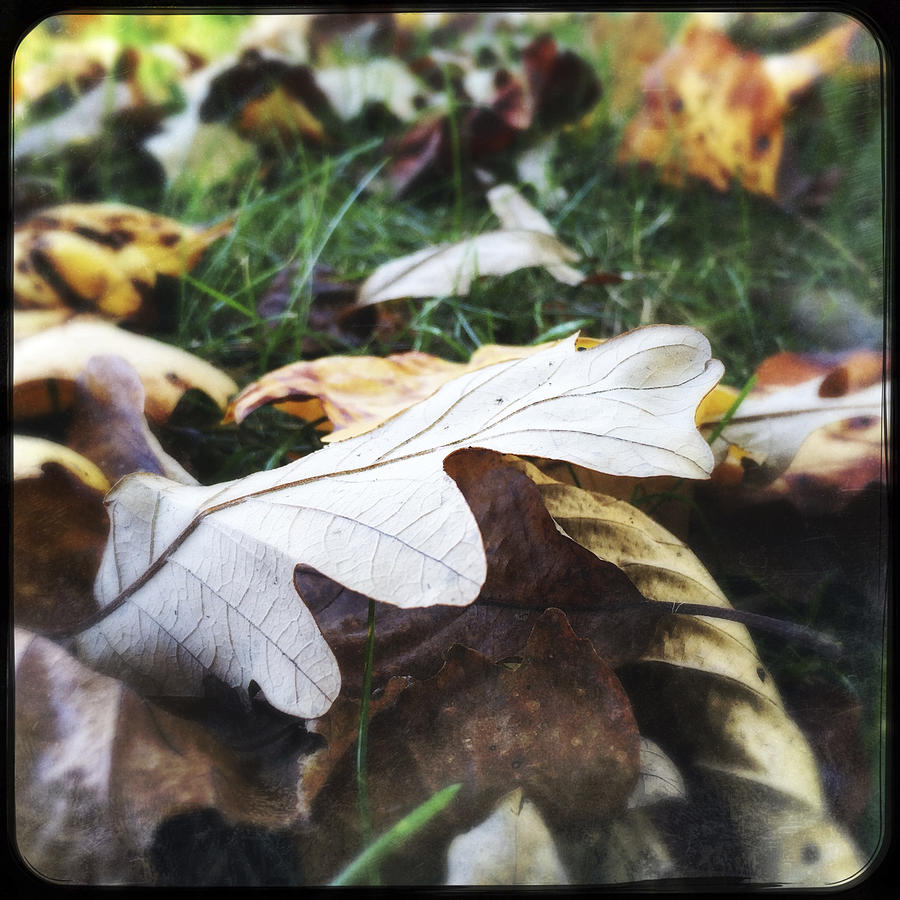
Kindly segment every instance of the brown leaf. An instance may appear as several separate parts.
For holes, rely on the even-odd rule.
[[[488,562],[488,573],[479,598],[483,602],[536,608],[557,607],[569,610],[621,605],[638,606],[642,598],[621,570],[592,553],[561,532],[547,511],[538,488],[525,474],[509,467],[503,456],[490,450],[468,449],[454,452],[444,460],[444,470],[456,481],[479,525]]]
[[[554,38],[547,32],[535,38],[523,51],[522,59],[533,103],[535,125],[539,128],[553,128],[569,122],[574,122],[594,106],[601,96],[600,82],[590,64],[573,52],[559,49]]]
[[[508,459],[489,450],[459,450],[445,460],[445,470],[454,478],[478,522],[487,555],[488,575],[478,599],[472,606],[403,610],[383,604],[377,605],[373,683],[380,686],[393,676],[431,677],[441,666],[447,649],[455,642],[467,646],[495,661],[516,656],[542,611],[551,606],[565,609],[578,634],[589,639],[599,656],[614,667],[640,656],[652,635],[659,613],[642,606],[642,598],[625,574],[560,532],[546,510],[538,488],[525,474],[510,467]],[[358,695],[362,677],[361,665],[365,652],[368,600],[304,565],[295,567],[295,586],[314,616],[337,659],[345,689]]]
[[[12,596],[15,624],[39,632],[74,626],[98,608],[93,593],[93,584],[107,539],[109,520],[102,500],[110,484],[100,471],[87,460],[63,446],[39,439],[15,436],[13,454],[14,462],[12,542],[13,558]]]
[[[131,833],[116,816],[111,803],[109,779],[123,685],[83,667],[56,644],[16,628],[15,715],[15,839],[18,852],[40,876],[53,880],[79,884],[148,882],[149,875]]]
[[[295,745],[274,754],[263,751],[241,753],[223,744],[197,723],[171,714],[136,695],[119,682],[86,669],[61,648],[46,640],[17,629],[16,726],[17,842],[25,858],[44,876],[78,884],[149,882],[148,854],[158,826],[180,811],[214,808],[229,822],[282,828],[294,819],[298,806],[299,748]]]
[[[379,833],[440,788],[460,780],[466,785],[451,807],[426,831],[427,846],[448,840],[450,831],[472,826],[504,795],[519,785],[552,827],[581,823],[624,807],[639,772],[639,737],[627,699],[612,671],[598,657],[587,640],[576,637],[562,611],[550,609],[539,618],[522,652],[522,663],[515,669],[493,665],[482,655],[457,645],[436,677],[406,688],[394,705],[371,721],[369,736],[369,782],[375,830]],[[313,804],[310,831],[304,836],[313,884],[329,876],[359,845],[354,758],[347,754]],[[419,881],[434,864],[434,850],[423,860],[423,843],[415,842],[399,866],[384,875],[406,883]]]
[[[447,116],[430,116],[387,146],[394,160],[388,173],[395,193],[402,194],[419,185],[430,175],[442,175],[451,172],[458,154],[467,169],[485,163],[493,157],[514,150],[520,136],[558,127],[576,120],[596,103],[600,95],[600,83],[590,64],[572,52],[558,48],[552,35],[545,34],[536,38],[522,50],[522,74],[500,68],[494,73],[492,97],[470,107],[453,126]]]

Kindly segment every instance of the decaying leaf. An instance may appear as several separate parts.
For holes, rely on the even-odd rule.
[[[110,354],[125,357],[138,373],[146,392],[145,412],[152,421],[165,421],[187,389],[195,387],[207,392],[223,409],[238,387],[229,376],[190,353],[170,345],[125,331],[106,321],[90,316],[78,316],[59,326],[46,329],[18,343],[14,354],[12,404],[14,419],[26,419],[68,409],[73,402],[75,381],[92,356]]]
[[[15,230],[13,251],[14,301],[18,308],[70,308],[79,312],[94,310],[117,320],[136,315],[148,301],[160,275],[176,276],[190,270],[198,261],[209,245],[231,230],[233,222],[226,221],[208,229],[197,229],[147,211],[122,204],[100,203],[96,204],[70,204],[46,209]]]
[[[12,543],[14,562],[12,569],[12,591],[13,617],[17,625],[40,632],[75,626],[97,609],[92,587],[110,528],[102,499],[110,485],[109,480],[92,462],[69,448],[40,438],[15,436],[13,440]]]
[[[646,70],[643,83],[643,106],[627,128],[618,156],[619,161],[642,161],[658,166],[664,179],[680,185],[686,175],[702,178],[723,191],[736,179],[749,191],[774,198],[778,197],[778,173],[784,142],[784,119],[796,95],[841,64],[860,23],[852,21],[833,30],[813,44],[789,54],[766,57],[736,47],[725,34],[699,20],[690,20],[674,44]]]
[[[771,480],[786,470],[809,435],[824,426],[864,418],[868,427],[873,419],[880,419],[887,402],[888,386],[882,381],[884,360],[879,353],[863,352],[845,357],[842,363],[830,365],[790,354],[781,354],[768,360],[760,369],[757,388],[746,397],[713,446],[718,461],[723,460],[730,444],[759,465],[758,480]],[[798,381],[804,371],[824,373]],[[881,453],[875,452],[876,467],[881,468]]]
[[[210,673],[243,690],[255,679],[274,707],[308,718],[324,713],[337,695],[341,679],[334,658],[308,609],[296,598],[291,577],[296,563],[303,563],[351,590],[404,608],[438,604],[466,606],[476,598],[485,579],[486,561],[477,522],[442,462],[453,450],[471,447],[557,458],[618,474],[702,477],[711,470],[711,452],[693,424],[696,405],[721,377],[722,364],[711,359],[708,341],[689,327],[655,326],[633,331],[589,350],[577,351],[573,337],[524,359],[501,363],[459,377],[374,432],[327,447],[287,466],[209,488],[177,485],[155,475],[129,476],[108,496],[113,530],[95,590],[108,615],[76,639],[82,657],[154,694],[193,694]]]
[[[538,620],[515,668],[492,664],[482,655],[458,645],[449,651],[446,664],[435,677],[412,685],[400,694],[395,704],[372,719],[369,732],[369,781],[375,829],[380,830],[439,789],[458,780],[465,784],[451,807],[429,829],[428,843],[449,839],[453,832],[476,824],[512,789],[520,785],[524,797],[533,802],[550,828],[576,827],[625,807],[638,773],[639,738],[627,699],[614,673],[599,658],[587,640],[576,636],[561,610],[549,609]],[[312,818],[317,826],[303,836],[310,853],[313,883],[328,877],[359,841],[354,762],[352,753],[345,756],[313,803]],[[402,883],[428,881],[427,867],[436,860],[418,860],[415,845],[390,874]]]
[[[571,883],[560,859],[551,834],[535,806],[523,796],[522,789],[518,788],[501,799],[493,813],[479,825],[454,839],[447,850],[447,872],[446,883],[450,885],[542,885]]]
[[[147,867],[157,828],[184,811],[213,810],[228,822],[273,828],[286,826],[297,813],[298,746],[242,753],[224,744],[197,723],[165,711],[140,698],[120,682],[85,668],[57,644],[16,628],[16,834],[19,851],[41,876],[69,883],[152,883],[154,873]]]
[[[433,393],[438,387],[455,377],[500,361],[524,357],[540,350],[541,346],[523,347],[484,345],[475,351],[468,364],[454,363],[416,350],[384,357],[360,356],[330,356],[307,362],[292,363],[271,372],[244,388],[230,403],[225,420],[243,421],[249,414],[263,405],[274,402],[279,409],[312,421],[327,417],[336,438],[343,439],[368,430]]]
[[[816,760],[800,729],[788,715],[744,625],[696,616],[662,617],[650,646],[639,663],[640,678],[624,678],[644,735],[688,758],[724,799],[742,845],[754,861],[754,872],[785,883],[826,883],[852,877],[863,865],[853,841],[829,819]],[[687,601],[720,607],[728,603],[702,565],[683,544],[631,505],[555,483],[530,466],[527,473],[539,486],[547,508],[562,529],[576,541],[622,569],[646,598],[674,606]],[[796,835],[807,835],[820,852],[811,861],[796,852]]]

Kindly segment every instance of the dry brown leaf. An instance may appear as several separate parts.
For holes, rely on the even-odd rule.
[[[46,209],[15,230],[13,247],[14,301],[17,308],[68,308],[79,312],[93,310],[116,319],[128,318],[146,310],[159,275],[176,276],[188,271],[195,265],[209,245],[231,230],[233,222],[229,220],[207,229],[194,228],[139,208],[113,203],[69,204]]]
[[[108,322],[92,316],[79,316],[61,325],[44,330],[18,343],[13,358],[12,406],[14,420],[27,419],[68,409],[73,402],[75,380],[93,355],[111,354],[124,356],[138,373],[146,391],[146,415],[153,421],[165,421],[185,392],[192,387],[204,390],[223,409],[238,387],[229,376],[195,356],[173,346],[125,331]]]
[[[12,589],[13,617],[16,624],[39,632],[74,626],[98,608],[93,593],[93,584],[107,538],[110,523],[102,500],[111,483],[92,462],[64,446],[39,438],[15,436],[13,440],[12,531],[13,568]]]
[[[820,775],[811,749],[796,723],[788,716],[773,680],[760,660],[747,629],[738,623],[693,616],[663,616],[649,647],[638,664],[641,675],[626,682],[645,734],[667,748],[677,748],[719,791],[727,805],[735,828],[754,865],[753,877],[789,883],[828,883],[853,876],[863,865],[853,841],[830,819],[824,800]],[[729,604],[707,572],[684,544],[631,505],[556,483],[524,462],[521,466],[539,486],[548,510],[568,536],[622,569],[646,598],[676,607],[681,602],[723,607]],[[813,842],[818,852],[814,859],[800,853],[799,840]]]
[[[765,57],[737,48],[723,33],[698,20],[689,21],[675,43],[647,69],[643,80],[644,104],[627,128],[618,156],[619,161],[641,161],[658,166],[664,179],[680,185],[687,174],[701,178],[723,191],[736,179],[749,191],[777,198],[777,175],[784,143],[784,119],[794,96],[840,64],[859,25],[855,20],[834,30],[810,46],[779,57]]]
[[[434,678],[409,686],[391,707],[372,719],[369,731],[369,782],[375,829],[381,831],[435,791],[457,780],[465,786],[436,826],[428,829],[429,842],[475,824],[511,789],[520,786],[551,828],[581,824],[625,807],[639,768],[639,737],[626,697],[613,673],[594,652],[589,641],[576,637],[562,611],[550,609],[539,618],[521,654],[521,662],[515,669],[494,665],[474,651],[458,646],[450,650],[447,663]],[[326,879],[358,845],[359,818],[356,807],[355,758],[347,754],[313,804],[310,830],[302,837],[309,855],[312,883]],[[417,861],[415,845],[384,876],[408,883],[429,879],[421,867],[435,864],[434,855]]]
[[[16,632],[16,840],[23,857],[44,877],[79,884],[152,882],[148,856],[158,826],[181,811],[215,809],[229,822],[274,827],[286,826],[297,815],[298,748],[266,756],[265,748],[242,754],[224,745],[198,724],[167,712],[133,694],[122,683],[86,669],[58,645],[18,628]]]

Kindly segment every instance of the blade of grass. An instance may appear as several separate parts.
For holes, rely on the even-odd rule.
[[[717,440],[734,416],[746,397],[756,384],[757,377],[754,373],[747,381],[731,405],[726,411],[707,439],[707,443],[711,445]]]
[[[370,598],[368,605],[366,653],[360,707],[360,717],[357,746],[357,780],[358,802],[363,840],[366,845],[372,845],[372,817],[368,789],[367,766],[367,752],[370,696],[371,692],[371,678],[374,656],[375,610],[375,601]],[[370,885],[380,883],[376,859],[365,864]]]
[[[338,886],[358,883],[361,877],[370,867],[379,863],[397,847],[418,831],[451,802],[462,787],[462,783],[455,783],[438,792],[402,819],[361,853],[331,882],[329,886]]]
[[[231,297],[211,287],[203,282],[196,279],[186,272],[183,277],[189,284],[211,297],[240,312],[250,320],[255,323],[259,323],[262,321],[256,311],[250,308],[245,306]]]

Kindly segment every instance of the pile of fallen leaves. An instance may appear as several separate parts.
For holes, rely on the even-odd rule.
[[[736,611],[697,554],[686,510],[697,505],[717,538],[702,548],[754,566],[761,554],[806,554],[771,568],[789,579],[771,593],[809,593],[833,543],[841,547],[828,563],[857,578],[866,622],[883,602],[883,562],[864,563],[883,536],[885,357],[873,350],[826,357],[784,353],[762,362],[747,396],[718,384],[724,371],[703,335],[688,327],[655,324],[603,341],[577,336],[539,346],[484,346],[464,365],[416,352],[298,360],[245,385],[188,352],[141,334],[166,318],[164,282],[184,276],[233,226],[233,218],[199,229],[138,207],[95,202],[90,186],[70,203],[24,212],[14,234],[14,548],[16,845],[45,878],[79,883],[316,884],[331,882],[369,842],[446,787],[460,785],[451,802],[377,864],[384,883],[615,883],[695,876],[731,877],[756,883],[835,884],[855,876],[868,861],[852,835],[869,793],[858,702],[843,690],[819,699],[776,681],[754,644],[758,627],[829,659],[835,642],[759,607]],[[463,153],[502,227],[385,263],[359,284],[320,275],[323,295],[338,293],[335,329],[392,299],[467,293],[472,280],[539,265],[568,286],[599,277],[573,267],[582,259],[490,165],[525,154],[544,132],[586,116],[602,92],[589,64],[545,35],[524,44],[516,68],[476,66],[468,56],[407,59],[409,18],[361,16],[333,35],[327,17],[289,17],[275,33],[251,35],[237,59],[176,58],[188,103],[171,121],[141,93],[137,61],[121,49],[70,73],[68,115],[88,102],[106,74],[127,90],[105,117],[142,110],[166,148],[161,169],[175,172],[229,132],[274,167],[285,142],[336,143],[365,116],[396,125],[387,177],[397,193],[446,171],[453,148]],[[643,98],[621,154],[655,162],[672,179],[672,146],[684,145],[687,174],[776,196],[770,160],[780,152],[779,115],[853,36],[845,30],[800,51],[808,80],[778,81],[795,68],[744,52],[702,23],[691,26],[644,71]],[[189,388],[206,392],[234,428],[270,403],[327,431],[324,447],[283,467],[204,486],[161,444],[162,429]],[[761,140],[698,149],[697,128],[710,135],[720,92],[754,84],[777,99]],[[386,47],[383,77],[329,67],[329,48],[342,39]],[[51,140],[54,116],[17,139],[17,155]],[[21,78],[15,96],[32,105],[60,87]],[[712,71],[722,78],[695,117],[693,89]],[[275,280],[258,309],[277,318],[284,286]],[[360,812],[360,717],[366,716],[365,801]],[[467,104],[455,132],[446,105]]]

